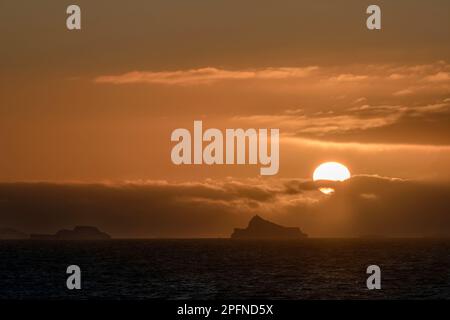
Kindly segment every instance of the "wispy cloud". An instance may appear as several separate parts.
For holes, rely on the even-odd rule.
[[[405,89],[399,90],[393,93],[394,96],[405,96],[414,94],[416,92],[413,89],[409,88]]]
[[[95,83],[128,84],[138,83],[151,84],[178,85],[191,85],[208,84],[221,81],[234,80],[294,80],[303,79],[310,84],[318,82],[322,84],[351,83],[359,82],[364,83],[368,81],[390,81],[392,86],[401,83],[417,84],[421,82],[424,87],[429,83],[444,83],[450,81],[450,65],[443,61],[430,64],[418,65],[358,65],[321,67],[315,66],[291,67],[270,67],[251,69],[226,69],[215,67],[207,67],[195,69],[164,71],[140,70],[111,75],[101,75],[93,79]]]
[[[283,137],[283,143],[301,146],[308,146],[321,148],[327,150],[334,150],[349,151],[353,150],[362,151],[369,151],[375,153],[386,151],[417,152],[422,152],[438,154],[443,152],[448,153],[450,152],[450,146],[446,145],[434,145],[416,144],[394,143],[369,143],[347,142],[326,141],[322,140],[312,139],[297,137]]]
[[[368,75],[364,75],[348,74],[338,74],[340,75],[333,76],[329,78],[330,81],[345,82],[349,82],[360,81],[368,79],[369,77]]]
[[[450,72],[438,72],[438,73],[424,77],[426,81],[437,82],[441,82],[450,81]]]
[[[287,110],[281,114],[254,115],[244,116],[235,116],[232,120],[242,123],[252,123],[260,126],[271,127],[276,126],[282,129],[285,134],[292,135],[311,134],[319,136],[331,134],[336,134],[345,133],[351,131],[363,131],[375,128],[379,128],[391,125],[405,118],[431,115],[450,112],[450,103],[443,101],[438,103],[419,106],[385,105],[373,106],[366,104],[361,106],[349,108],[345,110],[309,114]]]
[[[299,116],[295,115],[284,114],[282,115],[258,115],[233,117],[236,121],[254,123],[263,126],[272,127],[275,125],[280,128],[284,133],[297,134],[301,134],[306,133],[319,135],[345,132],[355,130],[366,130],[371,128],[382,127],[394,123],[400,115],[396,114],[366,118],[362,118],[351,115],[331,115],[309,116],[303,115]]]
[[[139,83],[173,85],[191,85],[206,84],[219,81],[230,80],[241,80],[252,79],[257,80],[280,79],[302,78],[307,76],[318,69],[315,65],[302,68],[268,68],[253,70],[228,70],[210,67],[197,69],[174,71],[163,71],[159,72],[147,71],[135,71],[117,75],[106,75],[97,77],[94,82],[101,83],[124,84]]]
[[[378,142],[399,142],[448,144],[448,130],[446,124],[450,115],[450,104],[447,100],[450,94],[450,64],[444,61],[438,61],[433,63],[417,65],[384,64],[288,67],[270,67],[255,69],[228,69],[211,67],[185,70],[165,71],[137,71],[114,75],[103,75],[94,79],[95,83],[120,85],[135,84],[172,86],[174,95],[183,95],[185,91],[176,89],[182,86],[196,86],[195,91],[200,94],[213,90],[221,100],[221,105],[229,104],[221,110],[234,124],[244,126],[279,127],[284,135],[297,135],[328,140]],[[419,137],[415,137],[419,130],[427,131]],[[216,105],[208,105],[209,109]]]

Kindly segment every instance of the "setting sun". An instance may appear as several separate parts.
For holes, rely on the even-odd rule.
[[[313,180],[316,181],[321,180],[338,181],[342,181],[346,180],[350,177],[350,173],[347,167],[339,163],[335,162],[327,162],[318,166],[315,170],[313,174]]]
[[[327,162],[318,166],[315,170],[313,174],[313,180],[316,181],[324,180],[327,181],[343,181],[349,179],[351,175],[347,167],[339,163],[335,162]],[[323,193],[330,194],[334,192],[333,188],[326,187],[322,187],[318,189]]]

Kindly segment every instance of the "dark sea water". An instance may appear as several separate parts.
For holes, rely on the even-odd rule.
[[[421,299],[450,298],[450,241],[425,239],[418,240],[358,239],[310,239],[298,241],[238,241],[210,240],[135,240],[42,242],[38,241],[0,241],[0,299],[147,299],[152,298],[175,299],[244,299],[255,298],[288,299]],[[370,290],[366,289],[366,267],[372,264],[380,265],[382,272],[382,290]],[[80,266],[82,273],[82,290],[66,290],[66,267],[72,264]]]

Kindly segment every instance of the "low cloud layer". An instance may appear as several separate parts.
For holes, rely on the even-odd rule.
[[[259,179],[239,180],[227,179],[219,181],[211,180],[187,183],[172,183],[160,181],[114,185],[102,184],[71,184],[17,183],[0,185],[0,216],[1,226],[13,227],[28,232],[54,232],[61,228],[69,228],[75,225],[95,225],[117,237],[227,237],[234,227],[244,227],[252,215],[259,214],[277,223],[296,226],[312,236],[354,236],[374,234],[392,236],[450,236],[450,216],[447,211],[450,206],[450,184],[412,181],[371,176],[356,176],[345,182],[333,186],[337,191],[330,196],[319,193],[316,183],[306,180],[265,180]]]

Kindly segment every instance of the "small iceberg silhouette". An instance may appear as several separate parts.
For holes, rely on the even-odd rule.
[[[0,228],[0,240],[13,240],[28,239],[29,236],[26,234],[20,231],[10,228]]]
[[[55,235],[45,234],[31,234],[29,239],[36,240],[106,240],[111,239],[111,236],[103,232],[99,231],[99,229],[95,227],[89,226],[76,226],[73,230],[69,230],[65,229],[58,231]]]

